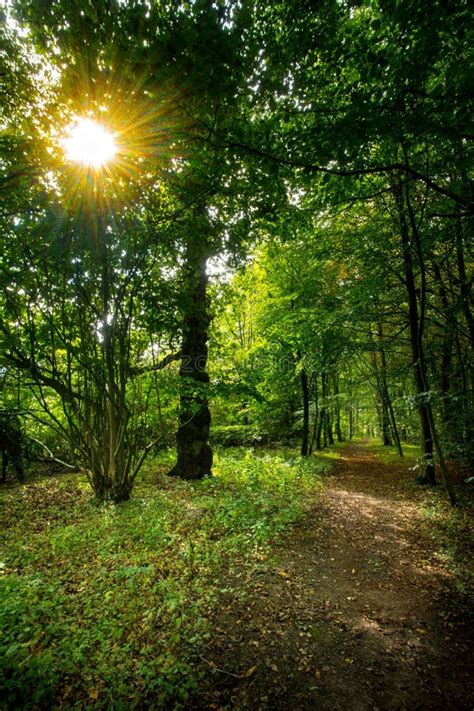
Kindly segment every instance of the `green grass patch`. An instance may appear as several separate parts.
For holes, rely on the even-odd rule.
[[[314,452],[314,456],[322,461],[327,460],[331,461],[332,460],[341,458],[341,454],[347,446],[349,442],[344,442],[340,443],[334,443],[333,445],[329,445],[321,451],[315,450]]]
[[[216,457],[215,476],[200,482],[184,482],[164,476],[171,458],[167,453],[148,465],[134,491],[132,500],[121,505],[93,503],[83,477],[68,475],[40,479],[27,485],[10,487],[0,494],[1,515],[7,526],[2,536],[3,550],[0,583],[2,640],[0,650],[0,683],[7,708],[49,708],[53,706],[124,709],[183,705],[199,684],[198,657],[209,636],[209,621],[233,573],[262,563],[271,542],[300,517],[305,499],[319,489],[321,473],[329,466],[312,458],[302,460],[280,452],[255,453],[243,450],[223,453]],[[244,594],[244,590],[233,590],[234,595]]]
[[[413,467],[421,456],[421,450],[419,446],[414,444],[402,443],[403,458],[400,457],[395,447],[391,446],[385,446],[376,441],[372,440],[366,445],[366,449],[377,456],[382,462],[391,463],[404,461],[408,462]]]

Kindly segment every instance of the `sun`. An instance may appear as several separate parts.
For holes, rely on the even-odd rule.
[[[97,169],[113,158],[117,151],[114,136],[102,125],[89,118],[77,118],[68,128],[65,137],[62,142],[65,153],[68,159]]]

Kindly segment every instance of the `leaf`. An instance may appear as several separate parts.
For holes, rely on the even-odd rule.
[[[243,675],[243,677],[247,678],[252,676],[257,670],[257,666],[251,666]]]

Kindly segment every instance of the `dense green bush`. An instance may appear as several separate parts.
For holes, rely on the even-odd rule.
[[[214,445],[221,445],[227,447],[234,447],[239,446],[241,447],[252,446],[260,442],[264,439],[260,433],[256,430],[255,426],[236,424],[238,425],[213,426],[210,433],[211,441]]]

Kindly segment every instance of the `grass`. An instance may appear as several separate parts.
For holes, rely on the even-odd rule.
[[[328,460],[330,461],[341,457],[341,453],[347,445],[349,442],[335,443],[333,445],[329,445],[321,451],[314,450],[314,456],[318,459],[323,461]]]
[[[414,467],[417,461],[421,456],[421,448],[417,445],[406,443],[402,443],[403,459],[399,456],[395,447],[391,446],[385,446],[374,440],[372,440],[366,445],[366,449],[377,456],[382,462],[390,463],[406,461],[410,467]]]
[[[96,505],[85,481],[80,475],[45,476],[27,484],[8,487],[0,494],[2,520],[8,523],[2,536],[3,550],[0,579],[2,640],[0,644],[0,679],[6,708],[124,708],[182,706],[200,683],[198,658],[209,636],[209,621],[227,587],[230,572],[263,565],[271,541],[281,535],[301,516],[305,499],[319,490],[320,475],[329,465],[312,458],[306,461],[277,452],[259,454],[239,449],[216,457],[215,477],[198,482],[184,482],[166,477],[171,454],[149,464],[134,490],[132,500],[122,505]],[[240,595],[245,592],[236,588],[231,594]]]

